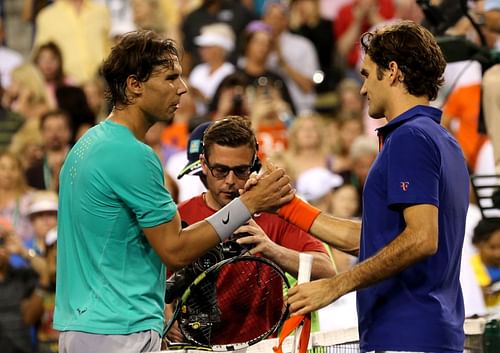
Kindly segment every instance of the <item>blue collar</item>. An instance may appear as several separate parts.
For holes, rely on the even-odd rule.
[[[441,120],[442,111],[437,108],[425,105],[418,105],[412,108],[411,108],[394,119],[389,122],[385,125],[376,129],[379,135],[385,136],[391,131],[408,121],[412,120],[418,117],[430,118],[438,124],[440,124]]]

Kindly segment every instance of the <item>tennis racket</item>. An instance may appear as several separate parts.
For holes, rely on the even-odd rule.
[[[198,349],[216,351],[232,351],[250,346],[272,335],[280,326],[288,316],[288,307],[285,296],[289,287],[289,283],[283,271],[273,262],[262,257],[242,255],[220,261],[203,272],[190,284],[177,301],[173,315],[165,326],[164,337],[176,321],[188,344],[170,344],[168,349]]]

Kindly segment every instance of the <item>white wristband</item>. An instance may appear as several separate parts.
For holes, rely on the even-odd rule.
[[[216,231],[221,241],[223,241],[232,235],[234,231],[251,218],[251,215],[248,209],[242,201],[237,197],[217,212],[206,219],[213,227]]]

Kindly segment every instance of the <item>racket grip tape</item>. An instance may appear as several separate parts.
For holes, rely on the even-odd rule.
[[[313,255],[306,253],[299,253],[299,265],[297,283],[300,284],[305,283],[310,281],[312,266],[313,259]]]

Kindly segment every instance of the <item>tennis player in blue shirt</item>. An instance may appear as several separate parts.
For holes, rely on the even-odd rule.
[[[442,53],[431,33],[421,26],[409,21],[401,21],[363,35],[361,41],[365,56],[361,71],[364,81],[360,93],[368,98],[369,115],[376,119],[386,118],[388,123],[379,129],[380,152],[370,171],[364,187],[362,223],[340,219],[321,213],[296,197],[278,212],[282,217],[300,225],[314,235],[344,251],[359,254],[359,263],[350,270],[331,278],[318,280],[298,286],[289,291],[289,301],[293,314],[305,314],[324,306],[351,291],[357,290],[360,343],[362,352],[390,352],[394,351],[447,353],[463,351],[464,339],[463,325],[464,317],[463,299],[459,281],[460,263],[469,193],[469,178],[463,154],[455,139],[440,125],[441,111],[429,106],[429,102],[436,98],[446,64]]]

